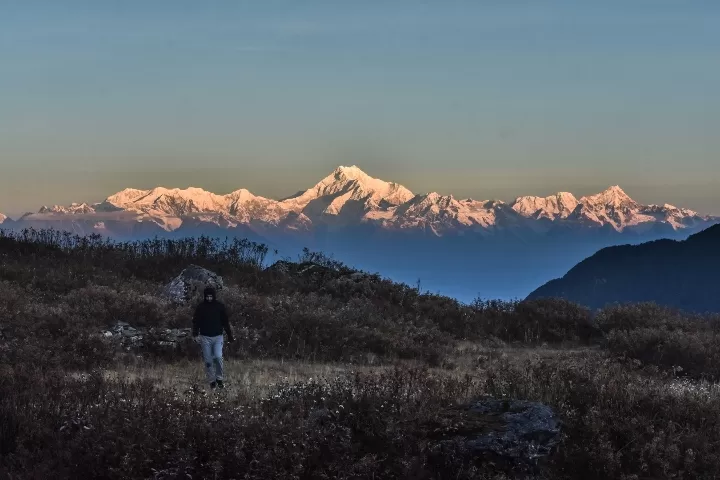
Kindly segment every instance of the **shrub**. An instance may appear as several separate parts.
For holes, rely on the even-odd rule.
[[[669,330],[661,328],[641,328],[629,331],[616,330],[609,333],[607,341],[608,348],[612,353],[630,358],[639,360],[645,364],[658,366],[682,376],[686,376],[696,379],[720,380],[720,335],[715,333],[699,332],[682,332],[678,330]]]
[[[608,333],[614,330],[623,330],[627,331],[642,328],[662,328],[668,331],[678,330],[683,331],[692,331],[709,328],[710,324],[705,318],[695,315],[691,315],[672,308],[662,306],[649,302],[644,303],[610,305],[599,312],[596,319],[598,326],[603,332]]]
[[[472,304],[473,316],[473,326],[477,336],[495,337],[507,342],[521,342],[527,344],[578,342],[586,344],[598,341],[602,334],[592,320],[588,309],[563,299],[541,299],[518,302],[484,301],[478,299]]]
[[[549,478],[622,479],[655,478],[714,478],[720,467],[720,458],[716,446],[720,438],[720,396],[717,391],[708,392],[640,375],[630,364],[606,360],[601,354],[586,354],[581,358],[562,354],[550,361],[529,360],[522,365],[502,360],[487,368],[485,390],[494,395],[545,401],[562,412],[564,440],[551,460]]]
[[[592,321],[590,310],[564,299],[538,299],[520,302],[516,307],[515,312],[521,323],[526,328],[522,339],[527,343],[549,342],[547,343],[576,342],[589,343],[600,338],[601,332]]]

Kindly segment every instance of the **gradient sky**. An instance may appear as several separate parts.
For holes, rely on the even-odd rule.
[[[5,0],[0,3],[0,212],[15,214],[49,204],[99,200],[125,187],[196,186],[223,193],[242,187],[275,199],[308,187],[340,165],[357,164],[372,176],[400,182],[415,192],[437,191],[462,197],[511,199],[520,194],[546,195],[562,189],[582,196],[618,183],[637,200],[649,203],[670,203],[720,215],[720,4],[717,0],[525,1],[500,0],[444,1],[296,1]]]

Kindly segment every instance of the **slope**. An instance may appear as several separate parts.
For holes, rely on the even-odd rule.
[[[560,297],[595,308],[600,308],[609,303],[651,301],[659,304],[697,312],[720,312],[720,248],[720,225],[714,225],[682,241],[668,240],[659,240],[636,245],[627,245],[604,248],[574,267],[561,278],[550,281],[532,292],[527,298]]]

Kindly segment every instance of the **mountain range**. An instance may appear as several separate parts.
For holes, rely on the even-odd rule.
[[[149,190],[125,189],[96,204],[76,203],[66,206],[44,206],[35,213],[26,214],[18,220],[25,223],[58,220],[72,220],[87,229],[86,219],[98,220],[90,228],[103,231],[102,221],[119,219],[149,222],[166,231],[174,231],[190,219],[226,227],[248,225],[259,234],[276,229],[283,231],[308,231],[317,226],[342,227],[365,224],[387,230],[421,230],[437,236],[453,235],[469,231],[488,236],[503,230],[523,230],[546,233],[555,227],[588,228],[611,228],[619,232],[631,231],[642,232],[659,226],[674,230],[699,227],[717,221],[717,217],[703,216],[694,211],[669,205],[642,205],[632,199],[617,185],[597,194],[578,198],[568,192],[560,192],[547,197],[522,196],[509,203],[496,200],[459,199],[438,193],[416,194],[399,184],[373,178],[355,166],[341,166],[313,187],[281,200],[270,199],[255,195],[243,188],[222,196],[193,186],[185,189],[159,187]]]
[[[572,268],[561,278],[552,280],[531,293],[528,298],[561,297],[594,308],[601,308],[607,304],[618,302],[652,302],[693,312],[720,312],[720,247],[720,225],[715,225],[682,241],[663,239],[636,245],[613,246],[601,250]]]
[[[415,193],[400,184],[374,178],[354,166],[341,166],[310,188],[279,200],[261,197],[243,188],[223,195],[192,187],[183,189],[159,187],[147,190],[129,188],[116,193],[97,203],[44,206],[15,220],[0,217],[3,228],[52,227],[82,234],[95,233],[123,239],[187,235],[240,236],[266,244],[286,254],[300,251],[303,246],[327,252],[358,267],[378,271],[403,281],[425,280],[429,286],[447,293],[461,285],[465,297],[484,292],[524,296],[538,285],[565,272],[556,268],[568,268],[600,248],[620,243],[636,243],[657,238],[682,238],[720,221],[719,217],[708,216],[671,205],[643,205],[635,201],[616,185],[597,194],[577,198],[569,192],[559,192],[548,197],[520,196],[513,201],[461,199],[438,193]],[[525,270],[520,281],[516,270],[522,265]],[[550,264],[548,256],[562,260]],[[474,274],[466,273],[467,268],[476,269]]]

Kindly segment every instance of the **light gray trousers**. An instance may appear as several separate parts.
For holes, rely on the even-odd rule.
[[[224,368],[222,351],[223,345],[223,335],[209,337],[207,336],[199,335],[205,369],[208,382],[214,382],[217,380],[223,380]]]

